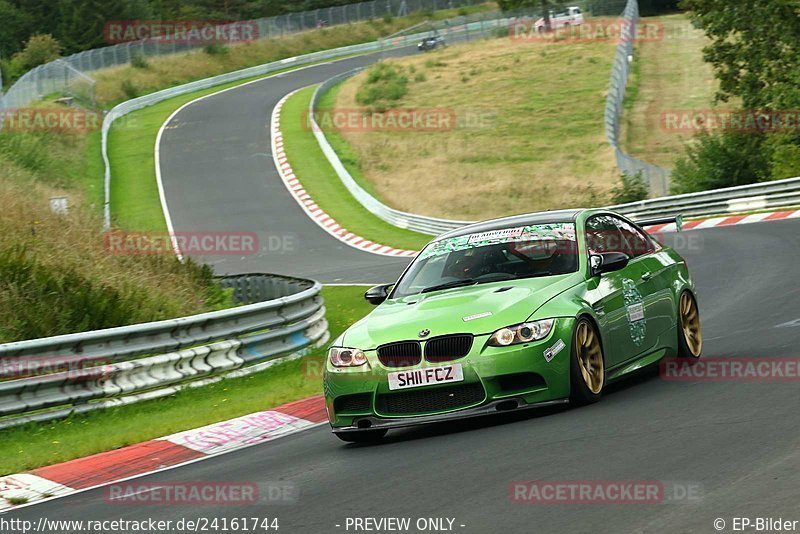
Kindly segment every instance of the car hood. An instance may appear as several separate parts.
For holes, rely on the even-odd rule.
[[[386,301],[364,318],[351,326],[340,340],[341,345],[368,350],[374,349],[383,344],[395,341],[419,339],[419,333],[423,330],[430,330],[428,337],[457,333],[487,334],[505,326],[523,322],[533,315],[543,304],[582,281],[582,276],[578,273],[571,274],[489,283],[415,295]]]

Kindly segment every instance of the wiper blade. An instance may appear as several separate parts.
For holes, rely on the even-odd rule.
[[[432,286],[422,289],[419,293],[423,293],[452,288],[463,286],[476,284],[478,282],[474,279],[466,279],[456,280]]]

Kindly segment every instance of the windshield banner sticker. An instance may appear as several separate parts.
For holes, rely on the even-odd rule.
[[[457,251],[502,243],[513,242],[544,241],[576,241],[575,227],[573,223],[555,223],[553,224],[539,224],[454,237],[435,242],[424,249],[418,256],[418,260],[442,255]]]
[[[518,227],[516,228],[512,228],[497,230],[474,234],[471,234],[468,241],[470,244],[483,241],[507,238],[519,237],[523,232],[525,228],[523,227]]]

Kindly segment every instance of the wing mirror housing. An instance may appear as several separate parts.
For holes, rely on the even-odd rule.
[[[606,252],[608,253],[593,254],[590,258],[590,265],[593,277],[610,272],[618,271],[626,267],[630,260],[629,256],[620,252]]]
[[[375,286],[366,291],[364,296],[367,301],[371,304],[376,305],[380,304],[385,301],[388,297],[390,289],[392,288],[393,284],[385,284],[381,285]]]

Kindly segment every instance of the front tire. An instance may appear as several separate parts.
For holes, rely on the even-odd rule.
[[[679,300],[678,311],[678,357],[693,360],[701,358],[703,342],[699,311],[696,300],[693,294],[687,290],[682,293]]]
[[[573,335],[570,366],[570,402],[581,405],[590,404],[600,400],[605,382],[605,362],[600,337],[593,323],[587,317],[579,319],[574,329]]]
[[[386,429],[379,430],[364,430],[352,432],[333,432],[340,440],[351,443],[374,443],[379,441],[386,435],[387,431]]]

